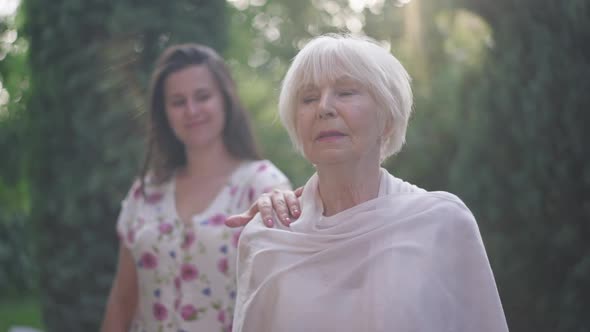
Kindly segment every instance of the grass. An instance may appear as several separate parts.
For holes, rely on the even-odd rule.
[[[0,332],[7,332],[11,326],[28,326],[43,330],[43,325],[41,317],[41,308],[37,297],[33,296],[25,296],[18,298],[0,299]]]

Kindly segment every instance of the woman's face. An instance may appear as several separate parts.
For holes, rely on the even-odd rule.
[[[168,120],[172,129],[176,136],[189,150],[206,148],[222,141],[222,133],[224,128],[225,116],[223,96],[218,85],[210,71],[205,65],[194,65],[168,75],[164,85],[165,108]]]
[[[317,166],[338,163],[375,160],[379,162],[381,139],[384,126],[379,121],[377,104],[367,88],[355,80],[344,77],[331,82],[325,83],[320,86],[311,85],[305,86],[298,92],[296,111],[296,127],[297,135],[302,145],[304,154],[309,161]]]

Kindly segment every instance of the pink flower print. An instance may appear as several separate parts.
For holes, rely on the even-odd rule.
[[[144,252],[146,253],[143,253],[140,259],[140,266],[146,269],[153,269],[157,267],[157,257],[153,254],[149,252]]]
[[[187,249],[194,243],[195,239],[195,235],[193,231],[190,231],[186,233],[185,232],[184,237],[181,246],[182,249]]]
[[[225,321],[225,311],[223,310],[219,310],[218,313],[217,318],[219,322],[224,323]]]
[[[159,227],[158,227],[161,234],[167,234],[171,233],[171,232],[173,228],[172,224],[168,223],[163,223],[159,224]]]
[[[228,266],[228,261],[227,257],[223,257],[218,261],[217,266],[219,271],[224,274],[227,274],[228,269],[229,265]]]
[[[159,192],[153,192],[155,193],[150,193],[146,194],[146,198],[145,199],[146,203],[150,204],[151,205],[158,203],[163,197],[163,194]]]
[[[262,164],[258,166],[257,171],[258,172],[262,172],[268,168],[268,165],[266,163],[262,163]]]
[[[198,270],[194,265],[190,264],[183,264],[181,268],[181,277],[183,281],[191,281],[197,278],[199,274]]]
[[[146,191],[145,199],[146,203],[150,204],[154,204],[158,202],[163,198],[163,194],[160,192],[153,192],[149,193]],[[137,200],[138,199],[142,197],[143,197],[143,187],[139,182],[136,187],[133,191],[133,198]]]
[[[153,313],[156,320],[161,321],[165,320],[167,318],[168,314],[168,312],[165,306],[160,303],[156,302],[153,306]]]
[[[241,234],[242,230],[241,229],[233,233],[232,238],[232,243],[233,247],[237,248],[239,240],[239,238]]]
[[[183,305],[181,308],[181,317],[186,321],[192,321],[196,319],[198,314],[197,309],[191,304],[186,304],[188,305]]]
[[[226,221],[226,216],[223,214],[217,214],[210,218],[209,223],[211,225],[215,226],[224,225],[225,219]]]
[[[174,306],[175,310],[179,310],[178,309],[180,306],[181,300],[180,298],[176,298],[174,302]]]
[[[176,289],[176,290],[180,290],[181,286],[181,278],[179,277],[175,277],[174,280],[174,285]]]
[[[127,237],[127,241],[129,244],[133,244],[135,239],[135,231],[133,229],[129,229],[127,232],[126,239]]]
[[[133,192],[133,198],[135,199],[139,199],[142,195],[142,187],[140,183],[138,182]]]
[[[230,195],[233,196],[237,193],[239,187],[237,185],[233,185],[230,190]]]

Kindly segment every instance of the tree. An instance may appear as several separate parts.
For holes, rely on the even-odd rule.
[[[454,36],[455,31],[447,31],[447,26],[454,26],[454,9],[451,5],[451,0],[432,2],[414,0],[401,8],[396,1],[351,2],[346,0],[324,1],[289,1],[285,0],[251,1],[229,0],[234,6],[231,21],[230,46],[226,54],[232,63],[239,82],[243,82],[240,90],[246,103],[255,115],[255,126],[265,152],[289,177],[297,185],[303,185],[313,171],[309,164],[293,150],[285,131],[278,121],[276,106],[280,83],[291,60],[306,41],[320,34],[332,32],[349,32],[368,35],[389,47],[395,56],[399,58],[414,79],[413,89],[415,93],[417,121],[412,121],[408,134],[408,144],[400,155],[389,160],[385,166],[396,174],[427,188],[444,189],[448,187],[448,179],[440,175],[448,173],[451,158],[446,156],[456,150],[456,134],[454,130],[459,94],[458,90],[463,74],[463,64],[444,51],[445,41]],[[471,39],[480,42],[482,32],[478,30]],[[439,24],[439,16],[449,17],[448,23]],[[447,162],[432,162],[439,157]]]
[[[584,295],[590,293],[590,251],[586,241],[590,236],[590,172],[588,166],[590,159],[587,144],[590,140],[590,133],[584,128],[589,121],[590,92],[590,47],[586,41],[590,39],[590,2],[586,0],[556,1],[502,1],[464,0],[464,4],[484,17],[493,29],[493,44],[483,70],[467,81],[464,89],[465,109],[461,151],[453,166],[453,186],[468,202],[476,214],[492,261],[511,331],[587,331],[590,321],[586,314],[590,309],[590,299]]]
[[[25,216],[29,213],[30,207],[28,188],[29,183],[24,170],[28,162],[21,148],[25,137],[26,119],[24,115],[24,101],[27,95],[28,75],[28,68],[26,62],[27,42],[16,33],[20,16],[12,14],[0,18],[0,149],[2,157],[0,162],[0,264],[4,267],[0,273],[0,297],[5,298],[20,296],[24,293],[29,292],[35,288],[35,267],[31,260],[31,243],[26,236],[29,226],[25,221]]]
[[[32,218],[38,250],[37,259],[40,271],[39,278],[44,320],[48,331],[92,331],[98,328],[112,278],[117,248],[115,224],[121,200],[136,174],[142,157],[136,114],[144,109],[146,83],[155,59],[163,48],[172,43],[192,41],[205,43],[221,51],[227,45],[225,3],[220,1],[179,0],[174,2],[109,0],[55,0],[49,6],[42,0],[26,0],[22,3],[25,20],[23,31],[30,42],[29,61],[31,71],[30,94],[27,110],[29,137],[26,143],[32,161],[30,168]]]

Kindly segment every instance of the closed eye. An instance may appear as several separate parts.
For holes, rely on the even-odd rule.
[[[301,99],[304,104],[309,104],[313,102],[318,100],[318,98],[316,97],[305,97]]]
[[[341,91],[337,94],[340,94],[338,95],[343,97],[350,96],[351,96],[357,93],[355,90],[344,90],[346,91]]]

